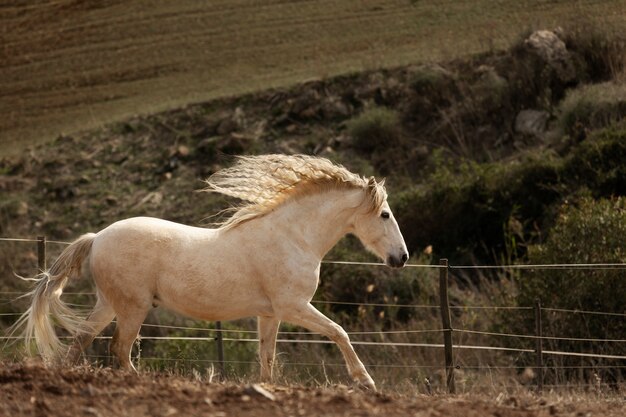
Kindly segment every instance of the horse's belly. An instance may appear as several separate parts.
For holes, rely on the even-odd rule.
[[[232,276],[228,281],[211,280],[211,277],[206,277],[201,284],[196,280],[190,280],[185,285],[178,280],[174,286],[172,282],[167,283],[159,282],[155,301],[156,305],[163,307],[194,318],[206,320],[230,320],[253,316],[268,316],[273,314],[271,302],[253,282],[233,282]]]

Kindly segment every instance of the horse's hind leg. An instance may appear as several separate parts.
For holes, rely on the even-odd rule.
[[[133,344],[139,333],[142,324],[149,310],[136,308],[131,310],[127,309],[122,316],[118,311],[116,327],[110,345],[110,351],[118,358],[120,367],[124,369],[136,371],[131,361],[131,352]]]
[[[259,349],[259,356],[261,368],[261,380],[266,381],[271,381],[272,377],[272,372],[275,354],[276,339],[280,321],[274,317],[264,317],[258,316],[258,323]]]
[[[67,354],[67,362],[70,364],[76,364],[84,350],[92,343],[94,339],[115,317],[115,312],[102,296],[98,295],[98,299],[94,308],[86,320],[86,331],[80,334],[76,337]]]

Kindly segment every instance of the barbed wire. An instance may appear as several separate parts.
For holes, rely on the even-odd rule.
[[[260,361],[230,360],[220,361],[216,359],[181,358],[161,357],[146,357],[142,356],[137,358],[141,361],[181,362],[204,363],[245,364],[258,365]],[[510,365],[506,366],[500,365],[456,365],[455,370],[481,370],[485,369],[494,370],[510,370],[533,369],[538,369],[538,367],[533,365]],[[391,364],[371,364],[365,363],[364,366],[368,368],[395,368],[418,369],[445,369],[443,365]],[[626,365],[582,365],[560,366],[552,366],[545,364],[541,367],[545,370],[558,369],[626,369]],[[293,366],[346,367],[345,363],[331,363],[323,361],[317,362],[280,362],[280,360],[276,363],[282,366]],[[99,355],[85,354],[85,358],[102,359],[113,359],[112,355]]]
[[[387,264],[380,262],[373,262],[351,261],[324,260],[320,263],[325,264],[347,265],[364,266],[387,266]],[[438,269],[447,268],[443,265],[429,264],[405,264],[404,267],[413,268],[417,268]]]
[[[23,242],[34,243],[38,243],[39,241],[38,239],[26,238],[14,238],[0,237],[0,241],[15,242]],[[69,245],[72,243],[70,242],[61,241],[53,240],[45,240],[46,243],[60,244],[65,245]]]
[[[518,338],[549,340],[574,341],[586,342],[609,343],[626,343],[626,339],[612,339],[590,338],[561,337],[557,336],[541,336],[531,335],[515,334],[501,333],[481,331],[472,330],[458,329],[454,328],[453,331],[461,333],[478,334],[482,335],[495,336]]]
[[[567,263],[561,264],[524,264],[502,265],[449,265],[448,269],[462,269],[466,270],[485,269],[516,269],[520,270],[533,269],[543,270],[560,269],[626,269],[626,263],[584,263],[579,264]]]
[[[12,238],[0,237],[0,241],[17,242],[28,242],[37,243],[38,241],[37,239],[23,238]]]
[[[552,340],[582,342],[605,343],[626,343],[626,339],[579,338],[575,337],[543,336],[492,332],[453,328],[452,332],[491,336],[528,339],[539,339],[548,341]],[[148,323],[143,323],[142,327],[160,328],[178,330],[218,333],[258,334],[256,330],[234,329],[222,329],[195,327],[179,326]],[[368,331],[347,331],[347,335],[379,335],[441,333],[446,329],[424,329],[422,330],[390,330]],[[322,336],[317,333],[306,331],[279,331],[277,334],[292,335]],[[186,338],[181,340],[193,340],[194,336],[159,336],[160,339],[169,338],[182,337]],[[0,316],[19,316],[23,313],[0,313]],[[292,339],[284,339],[293,342],[297,342],[300,340]],[[211,339],[211,337],[204,338],[200,337],[202,339]],[[145,336],[152,338],[158,336]],[[329,340],[324,342],[331,343]]]
[[[560,312],[576,314],[602,315],[611,316],[626,317],[626,313],[603,312],[585,310],[571,309],[550,308],[546,308],[542,307],[542,311],[553,312]]]

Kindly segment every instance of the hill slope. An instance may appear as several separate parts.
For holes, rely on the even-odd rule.
[[[600,22],[602,26],[620,28],[626,9],[624,1],[565,2],[484,0],[472,2],[441,1],[429,2],[402,0],[339,2],[328,0],[297,2],[276,1],[260,3],[250,0],[233,1],[224,0],[207,3],[158,1],[100,1],[96,5],[79,0],[21,2],[16,0],[0,5],[0,114],[0,154],[15,154],[30,144],[46,142],[58,136],[95,128],[139,114],[148,114],[225,96],[232,96],[273,87],[291,85],[304,80],[381,67],[391,67],[419,61],[438,61],[486,50],[503,48],[522,30],[530,26],[562,24],[580,16]]]

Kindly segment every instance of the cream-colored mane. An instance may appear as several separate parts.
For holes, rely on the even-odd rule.
[[[368,179],[351,172],[342,166],[334,164],[328,159],[304,155],[276,155],[248,156],[238,157],[235,165],[217,172],[206,180],[208,186],[204,191],[220,193],[246,201],[235,209],[234,214],[222,224],[220,228],[231,228],[249,220],[262,216],[286,201],[297,196],[307,195],[330,189],[366,189],[371,211],[378,211],[387,198],[383,180],[379,184],[372,176]]]

